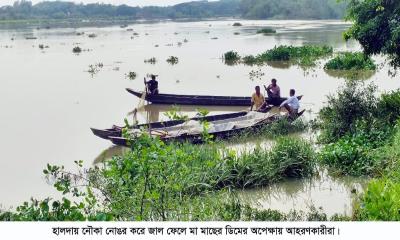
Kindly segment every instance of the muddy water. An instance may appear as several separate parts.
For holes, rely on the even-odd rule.
[[[124,88],[143,89],[143,77],[150,73],[159,74],[161,93],[190,94],[228,95],[246,96],[251,94],[255,86],[264,84],[276,77],[284,95],[291,87],[304,96],[301,106],[315,113],[322,105],[326,95],[335,91],[344,81],[340,76],[326,72],[320,67],[306,73],[298,67],[281,64],[273,64],[261,67],[242,66],[227,66],[220,60],[223,53],[233,49],[242,55],[257,54],[278,45],[329,44],[337,51],[361,49],[355,42],[344,43],[341,33],[349,26],[339,21],[241,21],[244,27],[232,27],[233,21],[212,21],[183,23],[163,22],[159,23],[130,25],[131,31],[118,27],[41,29],[29,28],[0,30],[0,131],[3,135],[0,139],[1,156],[0,163],[0,203],[7,207],[16,205],[32,196],[40,198],[56,194],[42,178],[42,170],[47,163],[62,165],[73,170],[73,160],[84,160],[87,167],[106,149],[112,146],[110,142],[94,137],[90,131],[90,127],[105,128],[115,124],[123,124],[123,118],[132,119],[132,111],[138,106],[139,100],[127,93]],[[399,88],[400,84],[395,78],[388,77],[386,66],[367,78],[377,83],[381,91]],[[137,118],[142,122],[166,119],[164,113],[171,108],[163,106],[149,106],[138,112]],[[265,36],[255,34],[256,30],[265,26],[277,28],[278,34]],[[209,108],[213,113],[232,112],[246,108]],[[88,73],[89,66],[100,63],[104,66],[94,75]],[[191,117],[196,114],[196,107],[185,107],[181,110]],[[251,79],[249,74],[252,70],[266,73],[259,79]],[[165,61],[170,56],[178,56],[179,64],[172,66]],[[124,75],[133,70],[139,75],[136,80],[129,80]],[[145,64],[144,60],[153,57],[157,58],[157,64]],[[75,46],[80,46],[84,51],[78,55],[71,52]],[[89,33],[95,33],[97,37],[89,38]],[[85,36],[76,34],[85,31]],[[40,43],[44,45],[44,49],[39,48]]]
[[[327,170],[320,170],[317,176],[307,179],[298,179],[288,180],[265,187],[248,190],[240,191],[238,195],[241,201],[257,209],[273,209],[288,213],[293,210],[307,212],[313,207],[320,209],[330,217],[335,214],[339,214],[351,216],[353,207],[352,203],[359,193],[361,193],[367,185],[368,179],[364,178],[344,177],[336,178],[328,175]]]

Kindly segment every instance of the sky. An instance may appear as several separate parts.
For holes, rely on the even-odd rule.
[[[80,3],[98,3],[96,2],[105,3],[109,3],[117,5],[124,4],[126,4],[132,6],[165,6],[172,5],[184,2],[195,1],[193,0],[64,0],[66,1]],[[16,0],[0,0],[0,6],[8,5],[12,5],[15,1]],[[44,0],[29,0],[35,4],[36,3],[43,1]],[[49,1],[56,1],[54,0],[46,0]]]

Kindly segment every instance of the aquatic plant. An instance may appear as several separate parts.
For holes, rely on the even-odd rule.
[[[240,57],[238,53],[234,51],[228,51],[230,52],[226,52],[223,57],[224,57],[225,62],[233,63],[239,61],[240,59]]]
[[[249,77],[251,81],[255,81],[253,80],[257,79],[259,80],[266,74],[260,69],[256,70],[251,70],[249,73]]]
[[[73,48],[72,51],[74,53],[81,53],[82,51],[82,49],[78,46],[77,46]]]
[[[103,66],[103,63],[96,63],[98,64],[90,65],[89,64],[89,69],[87,70],[91,75],[92,77],[99,72],[102,67],[103,69],[104,64]]]
[[[171,56],[166,60],[169,64],[174,65],[179,63],[179,58],[174,56]]]
[[[340,53],[334,58],[325,64],[324,69],[331,70],[375,70],[376,66],[374,62],[371,58],[372,57],[367,56],[360,52],[346,52],[344,53]]]
[[[315,62],[318,58],[325,57],[333,53],[333,48],[329,46],[316,46],[310,45],[298,47],[292,46],[287,46],[283,45],[283,46],[276,47],[261,54],[257,57],[262,61],[291,61],[301,66],[314,66]]]
[[[157,61],[158,60],[154,57],[147,59],[144,60],[144,64],[145,63],[155,64]]]
[[[271,28],[264,28],[259,30],[258,29],[257,34],[263,34],[265,35],[272,34],[276,33],[276,30]]]
[[[238,27],[239,26],[244,26],[239,22],[235,22],[232,26]]]
[[[87,35],[89,36],[87,37],[91,38],[95,38],[98,36],[96,34],[92,33]]]
[[[133,80],[136,79],[137,75],[136,72],[130,71],[132,72],[130,72],[125,75],[127,79],[128,78],[129,80]]]

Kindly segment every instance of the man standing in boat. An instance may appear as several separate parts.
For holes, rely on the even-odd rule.
[[[146,82],[146,77],[144,80],[145,86],[146,84],[147,93],[151,95],[155,95],[159,93],[158,86],[158,81],[156,79],[156,75],[151,75],[151,80],[147,81]]]
[[[258,87],[257,85],[255,88],[255,93],[253,93],[251,100],[251,106],[250,111],[254,110],[253,109],[253,106],[255,106],[255,110],[257,111],[264,105],[265,101],[265,97],[261,94],[259,85]]]
[[[267,95],[268,97],[266,101],[266,104],[270,105],[274,105],[276,106],[280,104],[281,100],[280,92],[280,88],[277,84],[277,80],[272,78],[271,83],[267,88],[264,84],[264,87],[267,92]]]
[[[280,105],[280,108],[284,108],[289,112],[289,116],[291,117],[296,115],[297,114],[300,107],[299,101],[297,97],[295,95],[295,91],[296,90],[292,89],[290,91],[290,97],[286,100]]]

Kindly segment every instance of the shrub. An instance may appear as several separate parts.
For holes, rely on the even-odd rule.
[[[370,121],[373,117],[376,110],[377,100],[375,96],[376,86],[372,85],[368,85],[355,81],[347,81],[345,86],[339,89],[336,95],[332,95],[328,96],[327,105],[322,108],[319,113],[319,125],[321,129],[321,133],[319,137],[320,142],[329,143],[336,141],[346,134],[354,132],[357,121],[361,120]]]
[[[374,180],[369,183],[367,188],[361,198],[360,203],[358,207],[355,211],[356,218],[359,220],[370,221],[400,221],[400,183],[393,181],[389,179],[380,179],[378,180]]]
[[[327,56],[333,53],[333,48],[328,46],[304,46],[298,47],[292,46],[288,46],[282,45],[284,46],[275,47],[272,49],[265,52],[258,56],[261,61],[292,61],[296,64],[303,66],[311,66],[315,65],[315,61],[319,58]]]
[[[82,50],[79,46],[75,46],[77,47],[74,47],[72,51],[74,52],[72,53],[78,53],[82,52]]]
[[[332,70],[375,70],[376,66],[373,60],[368,56],[367,56],[360,52],[353,53],[351,52],[344,52],[346,53],[341,53],[337,56],[329,61],[324,67],[325,69]]]
[[[379,100],[378,105],[378,114],[377,116],[381,118],[389,124],[392,125],[399,119],[400,115],[400,90],[396,90],[391,92],[382,94]]]
[[[224,60],[227,62],[235,62],[240,60],[240,57],[238,53],[234,51],[228,51],[230,52],[226,52],[224,55]]]

